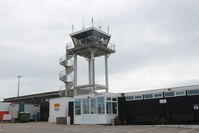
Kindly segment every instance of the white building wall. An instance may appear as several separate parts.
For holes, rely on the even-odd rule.
[[[49,122],[54,123],[56,122],[56,118],[59,117],[64,117],[68,116],[68,102],[73,101],[73,98],[69,97],[64,97],[60,98],[50,99],[49,104],[50,108],[49,106]],[[55,104],[59,104],[59,107],[55,107]]]
[[[9,105],[11,103],[0,102],[0,111],[8,111]]]
[[[81,99],[81,113],[80,115],[76,115],[75,112],[75,107],[74,110],[74,124],[111,124],[111,120],[115,118],[118,114],[118,103],[117,106],[117,114],[107,114],[106,111],[106,104],[107,100],[106,99],[107,97],[112,98],[117,98],[118,96],[118,94],[110,93],[96,93],[98,94],[94,94],[82,95],[76,96],[74,97],[74,101],[79,99]],[[96,98],[98,97],[102,97],[106,98],[104,100],[104,105],[105,111],[104,109],[105,113],[103,114],[97,114],[99,113],[94,114],[88,113],[90,114],[83,114],[83,99],[87,99]],[[90,103],[89,106],[89,108],[91,111],[90,107]],[[74,104],[75,106],[75,101]]]
[[[9,113],[11,114],[11,118],[13,118],[18,119],[19,109],[19,104],[10,104],[9,107]]]

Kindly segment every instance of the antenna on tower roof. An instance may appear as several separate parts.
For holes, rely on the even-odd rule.
[[[110,31],[110,29],[108,25],[107,32],[108,34]]]
[[[92,22],[92,26],[93,28],[94,21],[92,16],[91,24]]]
[[[72,34],[74,31],[74,25],[72,23]]]

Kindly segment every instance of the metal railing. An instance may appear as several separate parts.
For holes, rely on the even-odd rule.
[[[65,85],[62,85],[59,89],[59,95],[61,96],[65,96],[65,90],[64,92],[65,88]]]
[[[68,82],[72,82],[73,80],[73,75],[71,74],[69,75],[67,75],[67,80]]]
[[[115,50],[115,44],[111,43],[109,43],[107,47],[110,49]]]
[[[70,43],[66,43],[66,45],[68,48],[69,49],[73,48],[74,46],[73,42],[68,42]]]
[[[65,90],[65,85],[62,85],[59,89],[59,91],[61,91]]]
[[[59,58],[59,63],[64,63],[62,62],[66,61],[66,55],[64,55]],[[68,60],[67,65],[69,66],[73,66],[73,59],[72,58]]]
[[[73,80],[73,75],[72,74],[68,75],[66,75],[66,71],[64,70],[62,70],[59,74],[59,78],[64,80],[68,82],[72,82]],[[67,81],[65,77],[65,76],[67,76]]]
[[[75,60],[72,59],[68,60],[67,65],[68,66],[73,66],[74,65],[74,61]]]
[[[59,58],[59,63],[61,63],[65,61],[66,59],[66,55],[64,55]]]
[[[59,73],[59,78],[63,78],[66,74],[66,72],[67,71],[63,70]]]

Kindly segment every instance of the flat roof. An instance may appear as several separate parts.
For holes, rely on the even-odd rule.
[[[57,91],[50,91],[52,92],[47,92],[35,94],[28,95],[16,97],[4,98],[4,101],[8,101],[19,100],[25,99],[36,98],[44,97],[53,96],[60,96],[59,93],[61,92]]]
[[[199,85],[192,85],[188,86],[184,86],[176,87],[171,87],[158,89],[154,89],[141,91],[127,92],[122,94],[125,94],[125,96],[137,95],[142,94],[159,93],[160,92],[177,91],[180,90],[186,90],[199,89]]]
[[[93,26],[93,27],[86,28],[76,32],[70,34],[71,37],[79,34],[82,33],[92,30],[94,30],[101,33],[102,34],[107,35],[105,36],[111,37],[111,35],[110,34],[105,32],[100,29],[97,28]]]

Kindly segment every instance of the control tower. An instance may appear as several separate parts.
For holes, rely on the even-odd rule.
[[[74,89],[74,95],[78,95],[76,90],[81,89],[90,90],[90,93],[95,93],[97,89],[98,90],[105,90],[107,93],[109,88],[108,85],[108,59],[109,55],[115,52],[115,45],[110,43],[109,43],[111,36],[110,34],[103,31],[93,26],[88,28],[87,28],[70,34],[72,41],[73,42],[66,46],[66,55],[62,56],[60,59],[60,64],[64,66],[65,70],[62,71],[59,76],[60,80],[64,82],[65,84],[65,96],[68,96],[68,92],[70,89]],[[89,83],[79,86],[77,84],[77,56],[85,57],[88,62],[88,79]],[[100,56],[104,56],[105,62],[105,85],[96,84],[95,79],[95,58]]]

